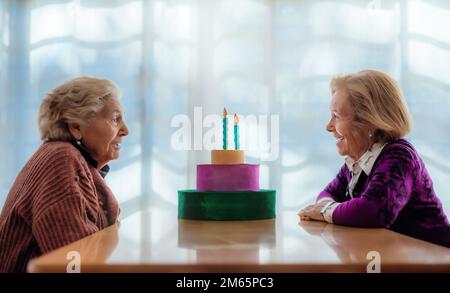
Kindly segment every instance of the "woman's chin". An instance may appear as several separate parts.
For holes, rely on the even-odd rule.
[[[337,147],[337,148],[339,155],[344,156],[346,156],[348,153],[345,148],[338,146]]]
[[[120,157],[120,153],[118,152],[112,152],[114,153],[110,153],[108,157],[108,161],[110,161],[118,159]]]

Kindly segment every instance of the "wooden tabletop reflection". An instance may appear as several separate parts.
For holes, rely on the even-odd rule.
[[[441,271],[450,272],[450,249],[412,238],[384,229],[365,229],[346,227],[318,222],[299,222],[295,212],[279,213],[276,219],[255,221],[210,221],[178,220],[175,211],[166,211],[154,208],[147,211],[135,213],[121,222],[120,226],[116,224],[88,237],[33,260],[29,263],[28,270],[32,272],[66,272],[69,263],[72,259],[67,254],[72,251],[79,253],[81,272],[366,272],[368,264],[372,259],[370,252],[379,253],[382,272],[400,271],[411,272],[423,271],[432,272]]]

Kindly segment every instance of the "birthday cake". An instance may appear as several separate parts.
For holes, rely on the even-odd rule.
[[[259,164],[246,164],[244,161],[244,151],[239,149],[231,150],[211,150],[211,164],[197,164],[196,190],[182,190],[178,191],[178,218],[185,219],[212,220],[254,220],[275,218],[276,190],[261,190],[259,187]],[[235,140],[235,148],[239,147]],[[226,135],[226,128],[223,133]],[[226,148],[226,141],[223,146]]]

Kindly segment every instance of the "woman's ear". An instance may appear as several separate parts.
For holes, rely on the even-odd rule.
[[[80,124],[76,123],[69,123],[68,125],[68,129],[72,136],[77,140],[81,140],[82,138],[82,136]]]

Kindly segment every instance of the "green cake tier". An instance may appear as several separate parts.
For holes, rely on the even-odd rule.
[[[178,218],[183,219],[210,220],[255,220],[275,218],[276,190],[244,191],[208,191],[186,190],[180,190],[178,193]]]

